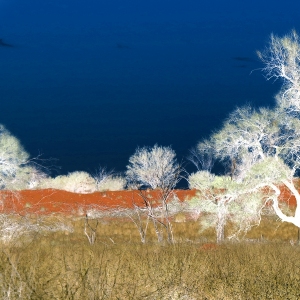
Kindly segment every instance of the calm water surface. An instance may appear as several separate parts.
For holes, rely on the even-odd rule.
[[[226,5],[221,1],[207,5],[194,1],[153,1],[144,5],[139,1],[97,1],[68,1],[64,0],[26,1],[15,0],[11,1],[0,1],[0,39],[14,47],[0,46],[0,97],[1,101],[0,122],[19,138],[28,152],[35,157],[40,151],[44,156],[58,158],[62,174],[77,170],[94,172],[100,165],[124,172],[129,158],[138,146],[159,144],[173,147],[180,160],[184,159],[192,146],[221,126],[224,119],[235,107],[250,104],[254,106],[271,106],[275,103],[273,98],[280,86],[279,82],[267,82],[258,69],[262,67],[254,51],[263,49],[271,32],[282,35],[294,28],[300,31],[300,5],[294,2],[293,7],[278,1],[254,2],[232,2]]]

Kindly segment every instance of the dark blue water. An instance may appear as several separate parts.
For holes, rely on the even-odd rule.
[[[111,1],[39,0],[15,1],[1,0],[0,5],[0,39],[14,47],[0,47],[0,97],[1,101],[0,122],[19,138],[28,152],[33,156],[43,153],[45,158],[57,158],[62,174],[77,170],[93,172],[101,165],[117,171],[124,171],[130,157],[138,146],[171,145],[181,160],[185,158],[189,149],[202,139],[221,126],[224,119],[235,107],[250,104],[254,106],[274,106],[274,96],[280,87],[280,82],[267,82],[258,69],[263,66],[257,59],[255,52],[264,48],[271,32],[282,35],[294,28],[300,32],[300,2],[294,1],[228,1],[215,1],[205,5],[200,1],[147,1],[130,0]]]

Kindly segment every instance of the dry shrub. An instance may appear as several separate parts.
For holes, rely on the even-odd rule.
[[[37,235],[41,235],[47,234],[50,232],[58,232],[60,231],[66,234],[73,232],[73,228],[70,222],[69,223],[66,219],[59,216],[44,217],[35,215],[36,216],[25,216],[14,214],[0,214],[0,241],[4,244],[19,244],[21,240],[25,240],[29,241],[33,239]]]
[[[118,219],[100,218],[95,245],[90,245],[83,233],[84,219],[79,218],[67,221],[73,224],[74,232],[67,235],[62,232],[51,232],[45,236],[40,234],[29,243],[20,237],[19,245],[0,244],[0,299],[7,299],[175,299],[187,300],[200,299],[300,299],[300,269],[298,264],[300,257],[300,248],[293,246],[288,242],[225,243],[211,250],[205,249],[199,241],[199,222],[174,223],[174,234],[183,238],[173,245],[162,245],[154,242],[156,238],[142,245],[133,223],[123,218]],[[213,241],[215,237],[213,234],[206,239]],[[55,220],[49,217],[48,224]],[[267,220],[271,224],[275,220]],[[185,229],[185,241],[183,233]]]
[[[86,194],[86,193],[90,193],[95,192],[97,188],[95,179],[91,177],[91,175],[86,172],[83,172],[77,171],[75,172],[69,173],[68,175],[64,175],[58,176],[54,178],[47,178],[42,181],[39,186],[39,188],[44,189],[52,188],[55,189],[65,190],[70,192]]]
[[[46,189],[50,188],[63,190],[75,193],[79,193],[83,194],[92,193],[96,191],[116,191],[123,190],[126,185],[126,181],[123,177],[110,175],[99,177],[93,177],[86,172],[81,172],[77,171],[64,175],[58,176],[54,178],[43,178],[37,188]]]
[[[97,182],[97,190],[102,192],[103,191],[117,191],[124,190],[126,185],[126,179],[120,176],[108,176]]]
[[[132,242],[104,244],[100,242],[90,246],[85,239],[73,241],[67,236],[60,236],[58,240],[53,237],[45,237],[35,241],[23,248],[3,247],[0,256],[0,295],[4,299],[183,299],[300,299],[300,271],[298,265],[300,254],[300,249],[287,244],[227,244],[212,250],[205,251],[191,243],[182,243],[174,245],[162,246],[152,243],[144,245]]]

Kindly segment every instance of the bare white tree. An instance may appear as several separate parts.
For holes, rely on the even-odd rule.
[[[138,148],[133,156],[131,156],[129,160],[130,164],[128,165],[126,174],[128,182],[140,188],[146,187],[144,188],[158,189],[158,199],[152,199],[145,190],[140,189],[140,196],[143,200],[145,206],[139,207],[135,204],[135,210],[137,218],[135,222],[139,229],[141,236],[142,242],[145,242],[145,236],[148,226],[149,220],[153,221],[152,222],[159,242],[162,242],[164,237],[163,233],[166,232],[168,243],[173,243],[174,241],[172,226],[170,219],[171,215],[170,205],[170,201],[173,195],[174,197],[173,191],[180,179],[181,168],[175,159],[176,153],[169,147],[161,147],[157,145],[152,148]],[[146,224],[143,228],[143,218],[146,218]]]
[[[269,156],[275,156],[280,155],[282,145],[283,145],[287,137],[282,134],[281,117],[279,111],[261,108],[257,111],[249,106],[238,108],[233,112],[225,122],[223,128],[211,136],[210,140],[216,157],[227,165],[228,174],[235,180],[241,181],[252,165]]]
[[[265,64],[264,70],[267,78],[283,79],[283,86],[277,97],[277,106],[273,110],[262,108],[255,110],[249,107],[239,108],[234,111],[225,122],[223,128],[214,134],[209,140],[209,147],[214,149],[213,154],[227,165],[227,172],[232,180],[227,181],[227,185],[218,190],[214,177],[207,174],[192,174],[189,181],[192,186],[203,185],[200,181],[206,180],[210,185],[203,196],[197,198],[207,200],[204,206],[200,205],[200,210],[214,212],[216,217],[217,235],[218,241],[222,240],[222,230],[225,220],[233,215],[240,216],[240,225],[244,230],[249,228],[250,223],[259,220],[267,202],[276,214],[282,221],[289,222],[300,228],[300,193],[296,187],[294,178],[300,170],[300,45],[298,36],[294,30],[290,35],[280,38],[272,35],[268,48],[263,52],[258,52],[259,56]],[[294,212],[289,211],[278,201],[281,194],[280,185],[284,185],[296,199],[297,206]],[[233,214],[229,212],[232,207],[238,208]],[[200,202],[195,200],[198,207]],[[246,208],[246,204],[249,203],[250,207]]]
[[[296,198],[298,208],[300,204],[300,198],[293,179],[300,165],[299,149],[300,151],[299,121],[291,116],[284,115],[282,111],[261,109],[257,111],[247,107],[235,111],[225,123],[223,128],[212,136],[211,143],[215,149],[215,153],[218,158],[231,161],[229,173],[231,178],[230,185],[221,187],[221,193],[211,192],[212,187],[216,188],[215,179],[204,196],[215,205],[207,205],[207,208],[215,209],[217,215],[218,241],[222,240],[222,228],[230,207],[241,207],[245,205],[241,200],[242,195],[247,195],[247,199],[253,199],[251,206],[254,210],[241,209],[240,213],[245,216],[239,219],[243,228],[248,229],[246,220],[260,220],[258,213],[262,212],[265,203],[271,201],[274,211],[281,220],[290,222],[299,227],[300,213],[297,208],[294,215],[288,214],[281,207],[278,200],[281,193],[279,186],[284,185]],[[203,185],[204,178],[208,179],[214,177],[206,175],[205,178],[196,173],[190,176],[189,181],[194,186]],[[268,195],[261,196],[266,189],[269,191]],[[240,215],[236,210],[235,215]]]
[[[139,232],[141,239],[141,243],[146,243],[147,231],[151,223],[154,228],[157,238],[158,242],[161,243],[164,241],[164,237],[166,237],[167,242],[171,244],[175,242],[172,229],[171,218],[175,217],[177,214],[186,210],[186,204],[180,201],[175,193],[171,190],[158,190],[158,198],[153,198],[148,194],[147,190],[140,190],[139,194],[143,201],[144,205],[138,205],[133,201],[134,209],[127,212],[127,215],[136,226]]]
[[[283,84],[282,89],[277,97],[278,105],[289,110],[300,112],[300,49],[299,36],[294,29],[290,34],[282,37],[279,37],[272,34],[270,38],[269,44],[264,51],[258,51],[257,53],[260,59],[264,62],[265,66],[263,69],[267,79],[283,79]]]
[[[149,187],[153,189],[159,188],[163,189],[169,187],[174,188],[178,182],[179,179],[180,167],[176,159],[176,155],[174,151],[169,147],[163,147],[156,145],[150,149],[149,147],[137,148],[136,152],[130,157],[129,161],[129,165],[127,166],[126,177],[128,182],[140,186]]]
[[[300,220],[297,208],[294,215],[288,215],[281,208],[278,200],[281,193],[279,186],[284,185],[296,198],[297,203],[300,205],[300,200],[299,193],[295,187],[293,179],[300,164],[299,149],[300,151],[299,121],[291,116],[284,115],[282,111],[261,109],[256,111],[248,107],[237,109],[229,118],[225,123],[223,128],[211,137],[211,144],[214,147],[217,158],[230,161],[229,172],[231,179],[230,183],[225,186],[221,187],[221,192],[210,192],[216,186],[215,179],[204,196],[215,205],[206,206],[209,208],[214,208],[218,216],[216,224],[221,232],[229,207],[242,207],[244,203],[240,202],[242,195],[247,195],[247,199],[252,199],[256,204],[250,204],[256,209],[252,210],[241,209],[241,213],[244,214],[244,219],[240,217],[241,225],[244,229],[250,228],[241,224],[247,224],[246,220],[260,220],[258,217],[258,212],[262,212],[265,203],[271,200],[273,209],[281,220],[290,222],[297,226]],[[201,186],[205,178],[211,180],[212,176],[197,174],[190,175],[189,183],[197,188],[197,184]],[[269,190],[268,195],[263,196],[262,190]],[[218,233],[218,241],[221,240],[222,235]],[[235,215],[240,215],[236,210]],[[212,193],[215,197],[211,197]]]
[[[225,238],[225,226],[229,221],[233,228],[227,235],[227,239],[239,238],[240,234],[244,234],[250,230],[254,225],[258,225],[261,219],[261,215],[269,211],[265,204],[267,200],[267,195],[263,194],[260,187],[251,186],[246,182],[238,182],[233,180],[228,176],[217,176],[205,171],[200,171],[189,176],[190,184],[198,189],[198,193],[196,197],[189,202],[190,209],[198,212],[199,219],[202,231],[209,227],[215,227],[216,233],[217,243],[223,242]]]
[[[187,159],[195,165],[198,171],[202,170],[211,172],[212,169],[214,165],[215,161],[214,149],[211,147],[211,143],[207,140],[202,141],[204,142],[199,143],[197,147],[194,147],[190,149],[190,153],[187,158]]]
[[[281,164],[281,168],[273,169],[271,172],[278,173],[277,169],[284,170],[280,180],[290,191],[295,196],[297,205],[296,210],[292,216],[284,214],[281,210],[278,203],[278,198],[280,191],[277,186],[270,183],[269,187],[273,189],[275,194],[273,198],[273,206],[276,213],[282,221],[290,222],[300,228],[300,196],[298,191],[294,184],[294,176],[299,172],[300,162],[300,96],[300,41],[298,35],[294,29],[290,34],[282,37],[271,35],[269,46],[262,52],[258,52],[258,55],[265,64],[263,71],[265,72],[267,79],[275,78],[279,78],[283,80],[282,88],[276,98],[277,102],[277,107],[281,114],[278,122],[281,128],[280,132],[282,137],[281,150],[279,155],[282,160]]]

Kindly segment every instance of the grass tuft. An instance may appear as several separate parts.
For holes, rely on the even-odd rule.
[[[84,235],[84,219],[72,220],[74,232],[60,232],[38,233],[33,239],[19,238],[18,243],[2,243],[0,249],[0,299],[7,299],[176,299],[300,299],[300,247],[294,246],[287,240],[295,236],[288,233],[282,223],[275,232],[273,228],[270,232],[263,231],[274,227],[274,220],[264,220],[265,224],[260,228],[254,228],[244,240],[239,242],[229,242],[219,245],[215,245],[215,233],[207,231],[203,237],[199,236],[199,226],[197,222],[174,223],[174,232],[177,242],[173,245],[160,245],[155,242],[155,233],[150,231],[148,243],[144,244],[140,242],[139,235],[133,223],[123,220],[100,221],[97,230],[97,238],[92,246]],[[249,237],[259,237],[264,234],[264,239],[254,242]]]

